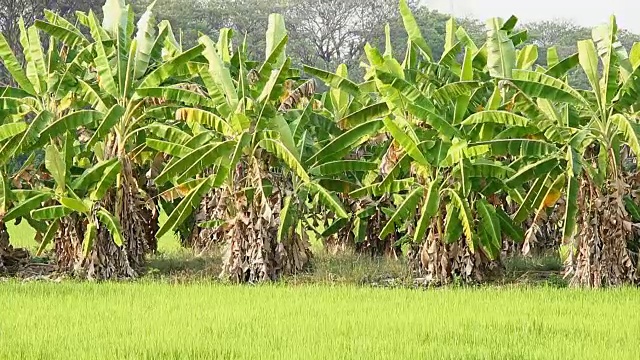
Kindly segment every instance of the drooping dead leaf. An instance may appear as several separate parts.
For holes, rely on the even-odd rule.
[[[555,189],[551,189],[544,199],[544,206],[548,208],[553,207],[561,196],[561,192],[559,190]]]

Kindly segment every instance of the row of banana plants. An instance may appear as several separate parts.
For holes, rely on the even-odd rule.
[[[367,58],[365,82],[357,86],[346,78],[343,69],[333,75],[317,69],[305,69],[333,87],[332,103],[357,103],[363,91],[373,91],[377,102],[366,109],[377,115],[388,138],[372,146],[383,150],[369,152],[379,169],[363,176],[347,196],[357,204],[350,218],[339,220],[325,235],[346,230],[359,242],[386,242],[386,248],[405,243],[419,245],[408,255],[414,270],[429,281],[449,282],[456,278],[481,281],[502,267],[500,258],[509,242],[521,243],[525,254],[536,241],[536,237],[552,218],[568,276],[573,285],[600,287],[638,282],[637,250],[634,246],[639,218],[635,156],[640,150],[637,110],[640,67],[640,45],[636,44],[629,53],[618,41],[615,18],[593,30],[592,38],[578,42],[579,52],[561,60],[553,47],[547,54],[547,66],[538,66],[538,48],[526,44],[527,32],[516,28],[517,20],[514,16],[506,21],[496,18],[488,20],[486,42],[479,47],[452,19],[447,25],[444,54],[435,60],[405,2],[401,1],[400,8],[409,39],[403,61],[396,60],[388,40],[384,53],[369,46],[365,49]],[[592,84],[589,90],[571,88],[566,74],[577,67],[584,71]],[[352,111],[339,123],[350,130],[340,137],[361,131]],[[380,220],[374,214],[379,210],[386,214],[382,223],[371,233],[369,224]]]
[[[362,65],[366,71],[363,81],[352,81],[344,64],[334,72],[306,66],[299,70],[286,54],[287,32],[283,17],[274,13],[269,17],[264,60],[249,60],[245,44],[229,29],[221,29],[217,41],[203,34],[195,47],[184,50],[167,21],[156,22],[152,4],[137,21],[130,7],[120,0],[107,0],[101,22],[93,12],[76,14],[76,24],[49,12],[28,29],[20,21],[22,56],[16,56],[0,35],[0,57],[15,83],[0,90],[0,234],[6,239],[5,223],[25,220],[37,231],[41,253],[52,244],[59,269],[77,276],[102,279],[138,276],[144,270],[145,256],[157,249],[157,239],[175,231],[185,246],[200,254],[224,246],[222,277],[239,282],[262,281],[305,270],[312,259],[308,237],[316,236],[333,252],[345,248],[378,256],[406,256],[416,276],[431,282],[482,281],[500,274],[505,249],[515,243],[525,251],[536,245],[542,227],[555,227],[567,274],[573,285],[600,286],[636,283],[638,262],[633,245],[639,217],[635,156],[640,150],[636,105],[640,83],[640,44],[627,51],[617,40],[615,19],[594,29],[592,38],[579,42],[578,53],[561,60],[553,47],[546,53],[546,66],[539,65],[537,46],[527,44],[527,30],[518,27],[516,18],[488,20],[485,44],[476,44],[453,19],[447,22],[444,55],[435,60],[405,0],[399,4],[408,39],[404,54],[397,58],[388,35],[384,51],[366,44]],[[591,90],[571,88],[566,74],[579,67],[591,82]],[[17,156],[27,159],[18,170],[9,166]],[[167,213],[167,221],[159,222],[160,211]],[[35,159],[44,150],[44,163]],[[321,93],[315,79],[327,88]]]
[[[25,220],[37,231],[41,253],[53,244],[58,269],[82,277],[105,279],[137,276],[144,268],[145,256],[157,249],[157,239],[171,231],[180,231],[184,244],[203,251],[221,241],[229,246],[222,275],[236,281],[257,281],[278,278],[282,273],[302,270],[310,261],[308,233],[302,230],[301,220],[313,209],[305,199],[311,197],[346,217],[334,196],[306,173],[301,154],[315,130],[306,124],[316,120],[315,81],[301,78],[301,71],[293,67],[285,52],[287,37],[282,15],[270,15],[265,61],[257,62],[246,59],[246,44],[232,47],[232,30],[223,28],[217,41],[203,35],[192,49],[183,49],[167,21],[156,22],[152,4],[136,23],[130,6],[119,0],[109,0],[104,4],[102,22],[93,12],[76,14],[76,25],[50,12],[27,29],[20,19],[22,56],[17,56],[0,35],[0,57],[15,83],[0,90],[2,105],[0,128],[0,223],[3,239],[7,238],[5,223]],[[13,159],[29,154],[20,169],[12,169]],[[162,208],[169,217],[160,227],[159,214]],[[44,163],[35,162],[38,153],[44,152]],[[8,241],[3,240],[3,253],[9,249]],[[42,43],[42,35],[48,36],[45,48]],[[294,111],[304,103],[306,111]]]

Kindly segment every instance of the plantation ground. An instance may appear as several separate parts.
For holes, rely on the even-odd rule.
[[[123,283],[82,283],[66,280],[61,283],[12,280],[0,280],[0,359],[183,359],[241,358],[362,359],[488,358],[503,359],[637,359],[637,330],[640,326],[640,291],[633,289],[594,291],[566,289],[558,274],[561,265],[553,258],[508,260],[506,282],[481,288],[411,289],[412,281],[403,262],[349,255],[327,256],[318,248],[313,272],[285,279],[276,286],[230,286],[213,281],[220,268],[220,258],[194,257],[169,236],[160,241],[160,254],[151,258],[148,273],[139,281]],[[10,227],[13,243],[34,250],[37,246],[27,225]]]

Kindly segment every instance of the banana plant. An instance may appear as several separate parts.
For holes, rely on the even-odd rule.
[[[526,202],[522,194],[536,179],[537,172],[526,166],[549,153],[557,156],[558,151],[553,146],[530,139],[515,138],[510,134],[528,125],[528,119],[513,113],[513,104],[508,102],[502,84],[487,75],[511,74],[517,67],[531,68],[535,52],[532,48],[516,52],[515,43],[525,39],[525,34],[513,31],[517,18],[507,20],[491,19],[487,24],[488,43],[479,48],[466,36],[466,32],[452,21],[448,23],[444,54],[439,61],[410,50],[421,46],[410,41],[405,59],[402,63],[394,59],[388,48],[383,55],[375,48],[367,46],[367,80],[372,80],[391,113],[383,118],[385,130],[393,140],[396,149],[390,149],[384,161],[389,165],[382,182],[372,189],[389,193],[398,198],[389,221],[379,233],[383,238],[400,229],[406,232],[405,241],[423,245],[413,256],[414,268],[426,278],[438,282],[450,282],[455,276],[467,280],[483,280],[493,268],[499,267],[503,238],[522,242],[525,236],[521,224],[541,204]],[[538,186],[548,191],[559,186],[553,179],[538,181]],[[404,13],[405,24],[412,24],[410,13]],[[514,215],[508,213],[514,203],[518,210]],[[414,28],[406,28],[409,33],[419,34]],[[464,48],[464,56],[458,56]]]
[[[0,167],[0,272],[7,272],[11,268],[15,252],[10,242],[10,235],[6,223],[6,216],[15,202],[11,186],[11,178],[15,178],[14,182],[18,183],[18,185],[23,185],[19,181],[20,177],[10,173],[8,164],[5,164]],[[21,132],[27,127],[27,124],[14,117],[9,116],[8,112],[17,110],[16,109],[4,108],[5,113],[0,123],[0,147],[3,147],[7,141]],[[7,90],[3,89],[1,94],[6,95]],[[28,174],[26,178],[31,178]]]
[[[47,229],[37,253],[41,253],[51,242],[55,242],[58,268],[62,271],[68,271],[77,276],[92,279],[100,279],[136,276],[136,270],[130,266],[121,224],[116,215],[111,211],[103,207],[103,200],[107,192],[115,185],[121,165],[117,158],[100,162],[82,171],[77,165],[85,159],[80,147],[71,136],[68,132],[61,146],[50,144],[45,148],[45,170],[53,181],[45,182],[41,191],[52,196],[45,206],[30,210],[29,217],[47,223]],[[105,261],[107,253],[110,261]],[[115,263],[120,267],[109,266]]]
[[[0,57],[12,77],[15,87],[9,86],[1,89],[2,115],[0,122],[0,169],[2,186],[5,193],[0,210],[0,221],[21,220],[25,219],[36,231],[36,240],[42,241],[47,229],[47,223],[28,216],[30,210],[40,207],[42,203],[50,200],[51,194],[42,190],[42,186],[51,180],[50,176],[43,168],[41,148],[49,143],[60,143],[64,133],[97,121],[101,115],[95,111],[84,111],[76,106],[74,92],[78,88],[75,76],[81,73],[82,60],[69,52],[56,37],[50,35],[48,48],[44,49],[41,42],[41,34],[37,24],[26,29],[23,19],[18,19],[24,67],[18,60],[4,37],[0,34]],[[45,17],[53,22],[62,24],[67,23],[46,10]],[[88,44],[78,40],[75,45],[79,48]],[[15,159],[27,159],[17,165]]]
[[[346,216],[345,211],[324,187],[312,180],[300,156],[307,142],[304,133],[309,112],[313,110],[315,86],[312,80],[299,79],[299,71],[291,67],[291,60],[284,55],[287,38],[283,17],[273,13],[269,19],[266,58],[263,62],[252,62],[245,58],[244,44],[232,53],[228,31],[216,42],[203,35],[199,41],[206,64],[193,70],[206,92],[199,104],[161,110],[174,114],[175,124],[165,132],[156,132],[147,139],[147,145],[172,157],[154,181],[164,186],[160,195],[169,200],[181,198],[173,207],[166,222],[158,232],[158,236],[177,228],[187,220],[196,207],[202,208],[201,200],[212,191],[218,191],[216,218],[209,218],[202,222],[196,216],[197,226],[219,232],[226,243],[222,276],[233,281],[260,281],[279,278],[282,274],[300,271],[306,267],[311,257],[307,232],[300,226],[309,210],[307,198],[314,197],[341,216]]]
[[[335,133],[331,132],[315,138],[315,149],[310,149],[307,161],[310,167],[310,173],[348,207],[349,218],[340,217],[332,218],[323,215],[319,220],[324,224],[318,234],[323,240],[327,251],[335,252],[349,248],[361,253],[368,252],[373,256],[385,255],[397,257],[401,251],[395,240],[383,240],[379,238],[379,230],[388,219],[391,198],[384,196],[380,193],[373,194],[361,189],[373,186],[378,177],[378,170],[389,144],[385,134],[380,132],[383,127],[382,119],[389,111],[387,104],[370,95],[371,89],[375,90],[375,85],[371,82],[356,84],[349,79],[346,66],[340,65],[335,74],[308,66],[304,67],[305,72],[323,81],[331,89],[322,97],[326,121],[329,127],[343,130]],[[394,238],[399,238],[399,233],[394,233]]]
[[[630,188],[635,185],[633,159],[639,152],[636,91],[640,72],[637,60],[639,47],[634,46],[631,56],[618,40],[616,19],[612,17],[609,23],[593,28],[592,39],[578,41],[577,61],[591,83],[591,89],[587,91],[574,89],[558,74],[553,71],[559,64],[544,71],[514,71],[511,77],[504,79],[504,84],[518,93],[516,107],[521,113],[532,119],[543,132],[543,140],[559,148],[565,161],[562,175],[565,179],[564,190],[566,201],[562,235],[563,241],[562,253],[566,260],[566,272],[574,285],[596,287],[636,282],[636,266],[627,248],[627,239],[633,232],[630,211],[634,209]],[[575,56],[564,64],[575,64]],[[625,201],[631,208],[625,207]]]
[[[145,255],[154,247],[158,216],[158,211],[152,198],[154,185],[143,174],[156,153],[144,145],[144,126],[165,119],[151,116],[148,110],[157,106],[151,96],[159,92],[166,92],[177,100],[191,96],[181,88],[180,81],[190,77],[188,69],[191,60],[201,55],[201,45],[183,52],[166,21],[156,26],[151,4],[134,28],[132,8],[123,2],[108,0],[103,9],[105,15],[101,23],[94,13],[77,13],[78,21],[91,35],[91,40],[87,39],[81,29],[54,14],[48,14],[46,21],[38,21],[33,29],[40,29],[51,36],[54,52],[68,64],[60,76],[52,77],[73,90],[62,90],[58,86],[56,92],[63,99],[70,98],[72,108],[67,116],[50,121],[49,127],[44,129],[35,145],[48,141],[60,148],[70,149],[60,134],[79,131],[78,148],[80,163],[65,162],[67,167],[74,165],[86,171],[103,165],[107,161],[116,161],[120,166],[109,169],[115,172],[116,183],[95,200],[98,208],[112,214],[121,225],[123,242],[116,241],[118,236],[103,226],[97,228],[96,239],[112,239],[97,248],[97,255],[87,262],[78,252],[71,252],[67,257],[76,257],[74,262],[95,271],[91,276],[98,278],[125,277],[136,275],[143,268]],[[67,239],[62,231],[54,241],[71,243],[57,248],[72,249],[81,247],[84,238]],[[79,216],[83,219],[75,228],[83,228],[82,222],[87,216]],[[126,256],[115,255],[124,251]]]

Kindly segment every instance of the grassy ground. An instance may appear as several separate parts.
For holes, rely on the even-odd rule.
[[[393,290],[346,286],[227,286],[208,283],[181,285],[153,282],[127,283],[26,283],[9,282],[0,286],[0,359],[215,359],[219,358],[274,359],[442,359],[446,358],[495,359],[637,359],[637,331],[640,326],[640,291],[629,289],[596,292],[549,288],[504,288],[420,290],[397,289]]]
[[[119,283],[33,282],[0,279],[0,359],[179,359],[249,358],[354,359],[461,359],[637,359],[637,330],[640,326],[640,289],[594,291],[566,289],[559,275],[561,264],[556,257],[507,259],[504,282],[477,288],[455,286],[443,289],[411,289],[412,281],[405,262],[354,255],[329,256],[317,248],[312,272],[286,278],[275,286],[231,286],[214,281],[220,269],[220,257],[196,257],[181,248],[175,238],[168,236],[160,240],[160,253],[150,259],[148,272],[140,281]],[[10,227],[13,244],[34,250],[37,246],[28,225]]]

